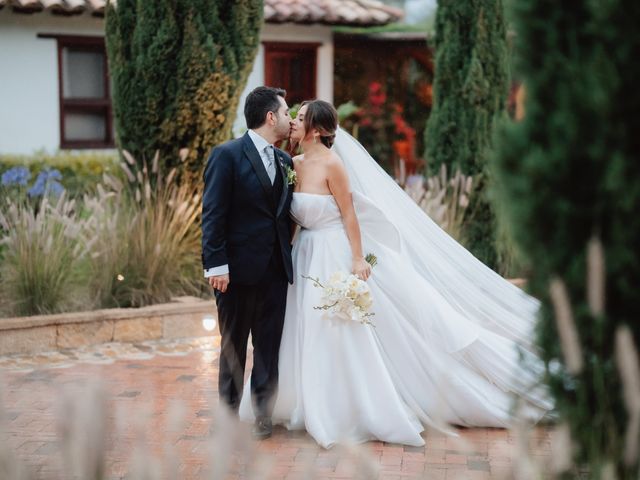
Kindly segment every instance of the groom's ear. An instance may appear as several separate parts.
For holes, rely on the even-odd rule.
[[[265,117],[265,123],[271,126],[275,125],[277,123],[274,112],[270,111],[268,111]]]

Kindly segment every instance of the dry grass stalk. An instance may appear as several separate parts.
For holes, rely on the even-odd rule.
[[[170,300],[175,295],[199,295],[202,282],[200,267],[200,236],[198,226],[200,207],[200,193],[195,186],[177,183],[175,169],[163,178],[157,153],[153,158],[151,170],[144,161],[140,169],[129,152],[123,152],[125,161],[121,163],[131,184],[123,185],[117,178],[105,175],[93,194],[85,196],[79,204],[62,194],[53,204],[46,196],[38,206],[27,202],[8,202],[0,208],[0,241],[4,246],[0,275],[0,314],[28,315],[53,313],[96,307],[141,306]]]
[[[588,270],[587,279],[587,292],[588,302],[591,312],[595,316],[599,316],[604,313],[605,305],[605,262],[604,251],[600,238],[594,237],[589,242],[587,249],[587,266]]]
[[[439,174],[426,179],[426,188],[423,181],[415,181],[404,186],[405,190],[409,195],[430,217],[434,221],[450,235],[456,239],[460,238],[466,210],[469,205],[469,198],[472,192],[473,180],[471,176],[465,176],[458,170],[453,177],[448,178],[446,166],[442,165]]]
[[[72,478],[93,479],[100,479],[104,477],[105,471],[105,459],[107,420],[108,416],[107,409],[106,394],[102,386],[98,383],[92,383],[85,387],[64,390],[62,400],[58,408],[58,430],[60,434],[63,462]]]
[[[3,392],[0,390],[0,478],[10,480],[30,480],[34,478],[33,473],[20,462],[16,457],[15,453],[11,448],[7,440],[8,432],[7,418],[4,406]],[[0,378],[0,389],[4,386],[4,379]]]
[[[563,423],[555,427],[552,435],[551,446],[551,470],[556,474],[561,474],[570,470],[573,466],[573,446],[571,436],[571,432],[568,424]]]
[[[554,308],[555,316],[563,352],[568,372],[573,375],[577,375],[582,371],[583,365],[582,350],[580,345],[579,336],[575,324],[570,301],[566,286],[562,279],[555,277],[550,281],[550,295]]]
[[[167,176],[163,177],[157,153],[153,158],[151,170],[144,161],[142,167],[137,169],[135,159],[127,152],[123,152],[126,163],[122,163],[130,182],[128,186],[121,186],[116,179],[105,177],[105,186],[94,200],[86,199],[95,213],[91,224],[100,240],[92,251],[91,262],[93,277],[93,289],[101,306],[140,306],[165,301],[178,294],[199,295],[201,282],[200,261],[200,236],[198,228],[198,220],[200,212],[200,194],[197,187],[187,183],[178,183],[175,169],[171,170]],[[129,164],[136,170],[131,171]]]
[[[105,440],[109,435],[106,421],[109,417],[106,406],[109,399],[99,385],[93,384],[85,388],[67,391],[57,416],[63,441],[61,470],[56,478],[81,478],[85,480],[101,480],[105,478]],[[259,452],[258,444],[250,438],[249,425],[239,421],[222,408],[213,408],[212,432],[203,445],[210,469],[202,471],[199,478],[210,480],[227,478],[231,475],[254,480],[270,479],[277,461],[276,455]],[[157,452],[155,456],[150,449],[156,439],[148,438],[149,425],[153,420],[153,409],[150,404],[137,411],[116,410],[115,422],[123,427],[122,431],[116,430],[115,442],[125,433],[124,428],[133,424],[136,436],[134,447],[130,457],[127,478],[131,480],[181,479],[175,443],[165,445],[164,456]],[[318,447],[301,449],[301,458],[296,458],[296,471],[290,471],[290,477],[299,472],[299,478],[304,480],[327,477],[326,464],[339,465],[339,470],[329,475],[364,479],[377,478],[380,474],[379,457],[366,445],[345,444],[328,451]],[[516,422],[517,456],[514,460],[513,478],[522,479],[548,478],[529,451],[531,432],[525,420]],[[25,471],[0,439],[0,473],[10,472],[0,478],[11,480],[26,480],[31,477],[16,472]],[[187,428],[184,405],[178,400],[170,405],[165,431],[169,440]],[[473,441],[459,437],[447,437],[448,448],[463,452],[479,451]],[[434,432],[427,435],[427,445],[442,434]],[[416,474],[415,478],[431,479],[430,474]],[[214,406],[217,402],[210,398],[209,403]],[[324,459],[319,466],[317,459]]]
[[[530,450],[531,434],[531,424],[526,418],[525,409],[522,402],[518,401],[516,408],[516,412],[511,429],[514,432],[516,440],[516,455],[514,459],[513,472],[515,480],[536,480],[542,478],[542,474],[540,466],[531,454]]]
[[[616,360],[623,387],[623,397],[629,416],[629,421],[627,427],[625,438],[625,445],[624,460],[627,466],[635,465],[638,461],[638,457],[640,432],[640,365],[637,350],[633,340],[633,336],[630,329],[626,326],[620,326],[616,332],[616,346],[615,350]]]
[[[45,314],[71,310],[83,304],[85,300],[86,290],[82,276],[81,265],[83,258],[95,239],[87,237],[87,220],[83,218],[74,200],[68,200],[64,193],[52,203],[46,196],[35,208],[32,204],[7,201],[6,208],[0,209],[0,242],[6,247],[0,274],[0,298],[10,314],[25,315]]]
[[[616,473],[615,467],[612,463],[608,462],[602,468],[602,470],[600,476],[600,480],[618,480],[618,477]]]

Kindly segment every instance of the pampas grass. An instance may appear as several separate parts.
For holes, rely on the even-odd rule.
[[[5,208],[0,209],[1,242],[4,246],[3,257],[0,267],[0,297],[4,313],[18,315],[46,314],[72,310],[82,304],[86,297],[85,281],[82,266],[82,262],[93,240],[86,236],[86,220],[81,219],[75,200],[68,200],[64,193],[56,200],[45,197],[35,206],[25,202],[7,200]]]
[[[472,176],[463,175],[459,170],[449,179],[447,167],[443,164],[438,175],[431,176],[426,179],[426,187],[422,181],[405,186],[405,190],[414,201],[428,214],[430,218],[455,239],[460,240],[467,207],[469,206],[469,198],[472,192],[473,182]]]
[[[86,200],[94,214],[91,224],[97,239],[89,259],[92,273],[92,289],[102,307],[118,306],[135,307],[168,301],[175,295],[199,295],[202,279],[200,252],[200,236],[198,225],[201,198],[197,188],[189,183],[177,183],[176,169],[172,169],[165,178],[158,164],[158,154],[154,157],[150,171],[143,160],[141,169],[136,169],[137,164],[128,152],[124,152],[127,164],[122,164],[130,183],[124,186],[115,178],[105,177],[105,186],[99,188],[96,197]]]
[[[127,163],[122,163],[128,183],[106,174],[94,193],[85,195],[81,201],[69,200],[64,193],[56,200],[46,197],[39,203],[8,200],[0,208],[0,314],[21,316],[54,313],[84,309],[118,307],[136,307],[168,301],[176,295],[199,295],[203,284],[200,255],[199,213],[201,196],[197,187],[188,183],[178,183],[175,168],[163,177],[157,153],[149,170],[145,161],[139,170],[129,152],[123,152]]]

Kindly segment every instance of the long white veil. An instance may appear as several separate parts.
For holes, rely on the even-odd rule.
[[[353,191],[365,196],[378,208],[397,229],[402,240],[402,253],[408,257],[419,274],[429,281],[450,304],[470,321],[516,342],[522,346],[530,347],[539,302],[500,276],[477,259],[436,224],[386,173],[359,142],[339,127],[333,148],[345,163]]]

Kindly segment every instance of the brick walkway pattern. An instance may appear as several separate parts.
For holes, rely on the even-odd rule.
[[[339,447],[329,450],[320,449],[305,432],[291,432],[277,426],[272,438],[262,442],[251,441],[247,425],[235,423],[217,409],[217,359],[219,338],[211,337],[197,350],[181,354],[161,353],[148,358],[117,359],[112,364],[79,362],[63,368],[44,366],[29,371],[3,370],[0,384],[2,405],[1,427],[5,431],[0,446],[0,470],[13,472],[7,480],[22,478],[79,478],[93,480],[95,465],[104,464],[104,479],[239,479],[376,478],[389,480],[410,478],[443,479],[478,479],[513,478],[521,468],[541,468],[551,462],[551,435],[549,427],[539,427],[525,434],[501,429],[459,429],[457,438],[426,431],[424,435],[427,446],[418,448],[372,441],[360,447]]]

